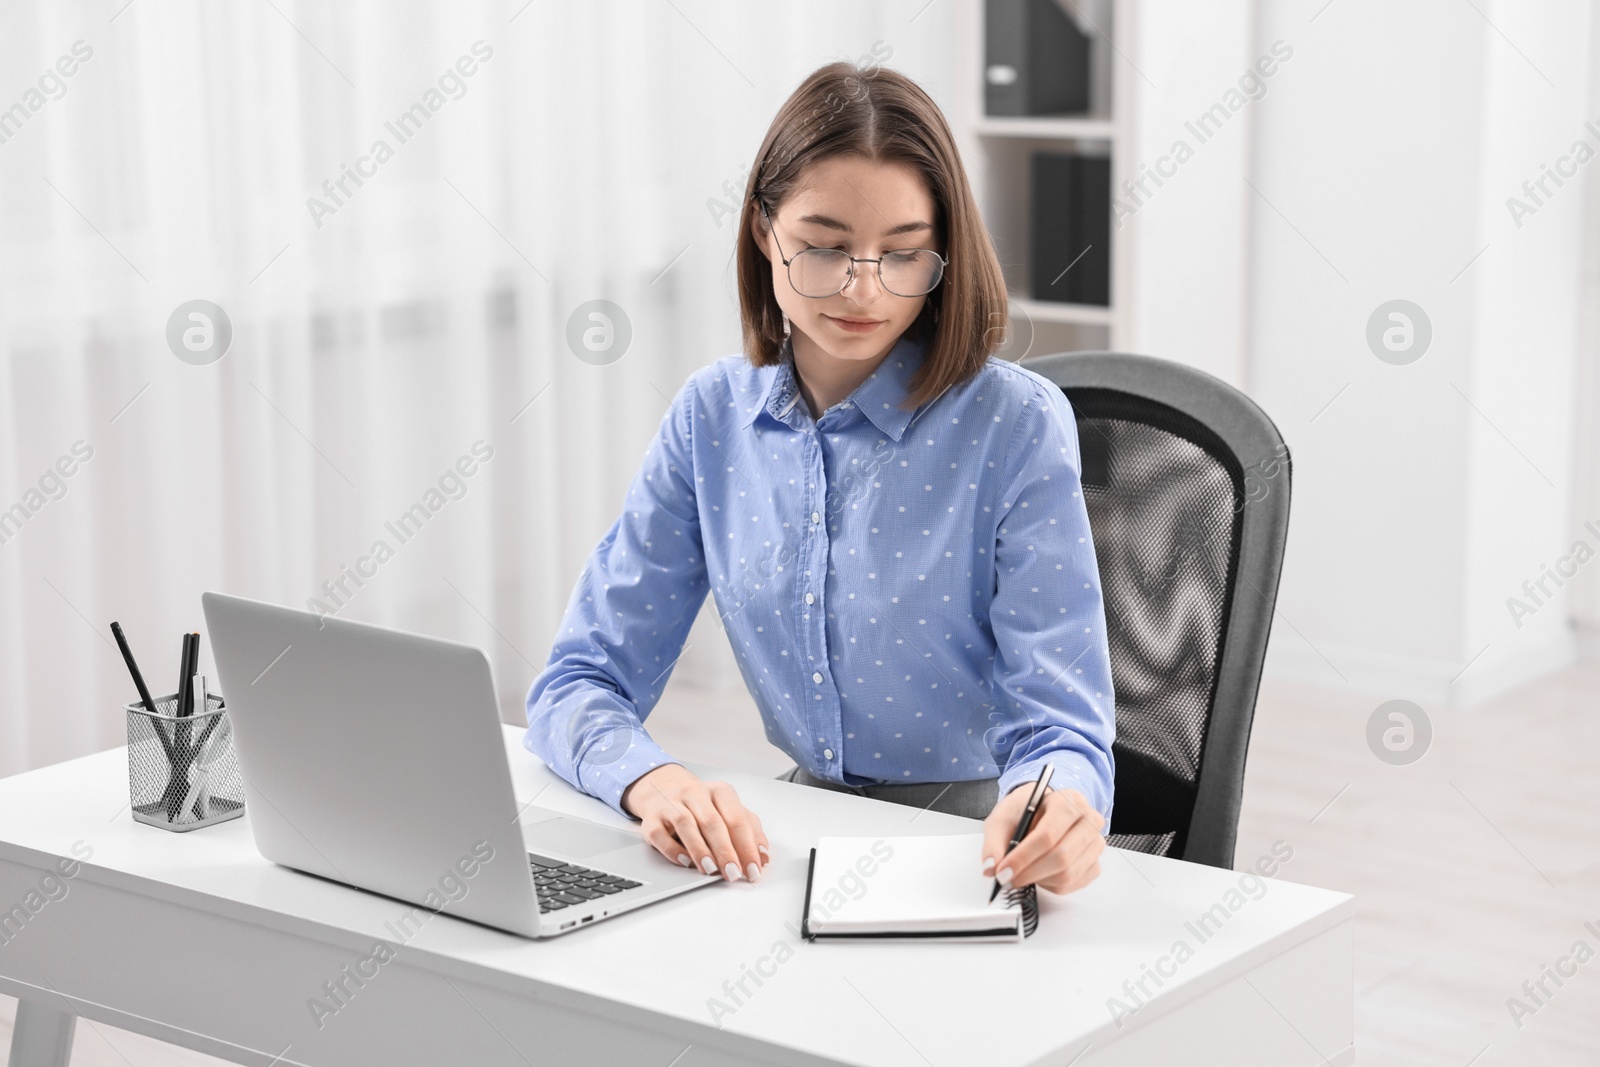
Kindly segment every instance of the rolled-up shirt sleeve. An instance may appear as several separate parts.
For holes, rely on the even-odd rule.
[[[1075,418],[1064,394],[1054,387],[1040,387],[1022,410],[1006,461],[1007,474],[994,550],[996,587],[989,611],[995,642],[994,689],[999,727],[987,733],[999,774],[1000,795],[1037,778],[1045,761],[1053,765],[1052,789],[1078,789],[1105,818],[1108,831],[1113,801],[1115,715],[1107,633],[1098,568],[1080,479],[1081,467]]]
[[[692,462],[696,385],[692,377],[673,400],[625,496],[622,513],[592,551],[573,591],[546,666],[531,686],[526,703],[528,727],[523,744],[570,784],[623,812],[621,795],[639,776],[674,760],[654,742],[642,724],[659,699],[708,589]]]

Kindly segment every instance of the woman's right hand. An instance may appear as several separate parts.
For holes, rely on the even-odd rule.
[[[745,878],[756,883],[770,858],[767,839],[758,817],[743,806],[733,788],[723,781],[704,782],[680,764],[665,764],[636,779],[622,795],[622,808],[643,822],[644,838],[667,859],[684,866],[697,867],[709,874],[720,873],[728,882]]]

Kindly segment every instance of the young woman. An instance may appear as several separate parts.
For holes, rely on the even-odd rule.
[[[898,72],[834,63],[811,74],[775,116],[750,175],[737,252],[744,349],[694,373],[673,401],[612,526],[591,555],[572,596],[547,666],[529,690],[526,746],[572,784],[642,822],[645,837],[671,861],[757,882],[771,854],[760,820],[725,782],[703,782],[655,744],[644,728],[709,588],[770,741],[796,761],[789,780],[985,819],[985,836],[974,866],[1006,883],[1069,892],[1095,879],[1112,802],[1113,697],[1098,571],[1080,483],[1076,423],[1062,391],[1037,374],[990,355],[1003,339],[1007,290],[944,116],[923,90]],[[1052,764],[1052,785],[1030,835],[1012,852],[1006,846],[1043,764]]]

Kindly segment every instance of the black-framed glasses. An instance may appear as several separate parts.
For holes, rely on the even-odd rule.
[[[875,259],[854,257],[839,249],[808,248],[789,258],[785,257],[764,202],[758,201],[788,273],[791,285],[799,295],[811,298],[827,298],[842,292],[855,277],[857,263],[876,263],[880,283],[886,292],[903,297],[916,297],[925,295],[937,287],[949,262],[947,258],[929,249],[909,249],[887,252]]]

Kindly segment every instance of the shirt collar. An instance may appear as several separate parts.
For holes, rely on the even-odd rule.
[[[874,425],[897,442],[916,413],[900,406],[910,392],[909,382],[922,363],[926,344],[908,333],[903,334],[877,368],[847,397]],[[790,338],[786,338],[780,350],[781,362],[754,370],[751,395],[740,418],[740,426],[750,425],[762,410],[781,422],[800,398]]]

